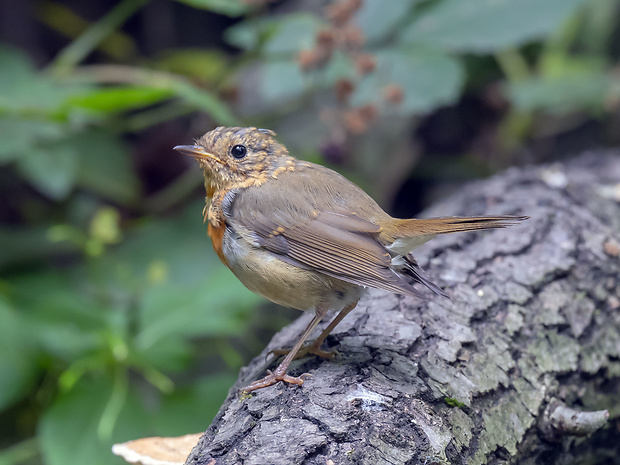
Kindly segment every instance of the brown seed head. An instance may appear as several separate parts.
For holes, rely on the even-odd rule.
[[[315,49],[311,50],[302,50],[297,53],[297,61],[301,69],[305,72],[315,68],[318,61],[318,59]]]
[[[395,84],[389,84],[383,88],[382,92],[385,100],[392,104],[400,104],[404,99],[404,93],[403,89],[399,86]]]
[[[368,126],[366,120],[362,116],[357,108],[353,110],[350,110],[344,113],[344,122],[346,130],[350,133],[358,135],[365,132]]]
[[[339,79],[335,85],[336,99],[341,103],[345,103],[349,98],[355,89],[354,83],[349,79]]]
[[[316,42],[318,46],[323,47],[333,47],[335,43],[336,39],[336,35],[333,29],[329,28],[319,30],[316,36]]]
[[[374,71],[376,67],[376,59],[372,54],[364,53],[358,55],[355,59],[355,64],[358,75],[363,76],[370,73]]]
[[[369,123],[375,120],[378,114],[378,110],[377,110],[376,106],[375,106],[371,104],[366,104],[368,105],[363,106],[358,109],[359,114],[364,120],[365,121]]]
[[[364,44],[365,40],[362,30],[359,27],[350,26],[342,30],[342,35],[341,39],[344,46],[353,49],[358,49]]]
[[[356,134],[363,134],[368,128],[368,127],[378,115],[378,109],[373,104],[367,104],[367,105],[349,110],[344,113],[344,121],[345,127],[349,133]]]
[[[297,53],[297,61],[302,71],[306,72],[323,67],[328,62],[332,52],[332,48],[318,47],[311,50],[303,50]]]

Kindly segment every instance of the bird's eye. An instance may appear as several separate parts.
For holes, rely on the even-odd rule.
[[[234,158],[241,159],[245,157],[247,153],[247,148],[243,145],[234,145],[231,149],[231,154]]]

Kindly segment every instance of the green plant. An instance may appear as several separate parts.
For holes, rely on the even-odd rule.
[[[611,63],[605,61],[606,46],[615,23],[613,12],[618,5],[616,0],[597,2],[585,0],[548,0],[544,1],[480,0],[406,1],[387,3],[381,0],[343,0],[327,6],[326,19],[305,13],[255,19],[238,24],[226,32],[229,42],[252,53],[257,58],[260,71],[258,97],[274,108],[281,107],[283,101],[307,98],[309,94],[332,89],[336,100],[351,109],[372,105],[387,113],[394,112],[403,117],[428,113],[440,106],[455,102],[462,94],[468,78],[466,58],[470,56],[491,57],[497,61],[509,85],[507,96],[519,110],[537,109],[566,111],[584,108],[595,102],[601,103],[610,90],[599,86],[601,78],[611,79]],[[518,49],[543,39],[542,53],[537,54],[538,67],[531,68]],[[525,78],[535,78],[538,70],[541,79],[556,78],[555,82],[536,92],[526,88]],[[582,93],[570,92],[575,88],[551,86],[576,80],[582,84]],[[390,102],[389,86],[395,86],[403,92]],[[337,84],[343,80],[350,81],[350,89],[343,95]],[[584,44],[588,45],[582,52],[574,51]],[[347,127],[355,133],[357,128]]]
[[[187,172],[152,194],[145,194],[144,178],[134,167],[131,138],[173,120],[200,112],[209,116],[209,124],[252,124],[285,129],[281,138],[301,156],[319,158],[316,141],[351,146],[355,156],[347,166],[359,180],[372,176],[380,194],[393,189],[406,177],[417,156],[408,138],[423,116],[459,100],[466,92],[483,92],[489,81],[498,84],[508,108],[499,123],[498,136],[506,152],[541,132],[559,131],[587,118],[603,119],[618,109],[620,82],[609,43],[617,24],[618,0],[376,0],[332,2],[324,15],[296,12],[275,15],[261,1],[221,0],[185,0],[188,5],[236,18],[224,38],[240,52],[233,55],[220,49],[175,49],[151,58],[139,56],[136,41],[120,27],[147,4],[147,0],[123,0],[92,25],[59,3],[43,2],[38,20],[72,40],[44,69],[37,69],[25,52],[0,43],[0,194],[3,198],[0,233],[0,428],[5,434],[0,463],[118,463],[108,450],[111,443],[148,435],[175,435],[204,430],[235,377],[243,356],[230,339],[245,333],[258,298],[242,287],[214,256],[199,217],[203,200],[190,200],[202,182],[199,170]],[[206,378],[188,376],[186,372],[207,360],[213,367]],[[106,58],[88,66],[84,61],[96,51]],[[233,89],[241,96],[235,102],[226,99]]]
[[[167,211],[200,184],[200,173],[196,171],[149,199],[145,198],[124,135],[200,109],[225,125],[238,121],[211,88],[224,75],[211,75],[209,82],[195,82],[169,71],[117,65],[81,67],[80,62],[146,1],[125,0],[71,43],[44,71],[36,70],[24,52],[0,45],[0,80],[3,90],[0,100],[0,160],[8,215],[16,219],[0,226],[0,268],[3,272],[0,289],[0,409],[13,445],[0,454],[1,463],[18,463],[40,457],[48,464],[117,462],[110,452],[111,443],[147,435],[171,435],[203,430],[216,411],[243,359],[231,345],[229,337],[243,333],[250,319],[250,311],[258,299],[218,266],[200,219],[201,203],[193,203],[165,217],[156,217],[156,212]],[[214,360],[210,377],[175,383],[172,378],[193,366],[199,358]],[[195,52],[208,65],[222,63],[222,54]],[[36,429],[36,440],[20,440],[18,424],[28,436]],[[198,352],[192,341],[199,337],[207,339]],[[160,64],[162,68],[175,59],[171,53]]]
[[[318,156],[305,145],[308,133],[321,142],[325,153],[336,152],[362,180],[372,178],[375,198],[391,198],[420,157],[419,148],[406,141],[425,115],[458,102],[466,94],[476,94],[498,109],[499,129],[493,133],[491,165],[497,169],[514,161],[514,153],[530,140],[567,131],[589,118],[606,118],[618,110],[619,82],[611,50],[618,0],[567,0],[524,1],[506,0],[412,0],[387,3],[381,0],[343,0],[329,4],[323,17],[301,12],[254,18],[229,28],[225,38],[255,59],[249,63],[256,80],[246,80],[248,88],[240,93],[260,102],[258,118],[267,113],[281,131],[288,147],[309,157]],[[475,165],[475,156],[458,158],[452,171],[484,174],[489,171]],[[241,102],[241,108],[250,113],[252,109]],[[296,110],[293,118],[288,114],[292,108]]]

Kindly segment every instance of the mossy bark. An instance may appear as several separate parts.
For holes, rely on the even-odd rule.
[[[333,361],[307,357],[292,364],[292,374],[311,373],[303,386],[274,385],[244,397],[237,391],[275,365],[268,351],[292,344],[310,318],[307,314],[275,336],[264,352],[242,371],[221,410],[186,462],[190,465],[257,464],[482,464],[617,463],[620,452],[620,160],[619,154],[587,154],[565,164],[535,168],[513,169],[493,178],[466,186],[456,195],[427,211],[426,216],[518,214],[531,216],[530,220],[514,228],[477,233],[465,233],[437,237],[415,255],[431,277],[445,288],[451,300],[432,296],[425,302],[373,290],[325,341],[340,354]],[[589,421],[589,430],[569,424]],[[580,411],[600,411],[582,417]]]

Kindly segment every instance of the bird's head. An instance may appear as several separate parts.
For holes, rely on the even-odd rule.
[[[205,174],[206,183],[215,189],[241,187],[260,184],[280,170],[294,167],[294,160],[289,156],[286,148],[275,140],[275,134],[272,130],[259,129],[252,127],[218,127],[199,138],[194,145],[184,145],[173,147],[177,151],[195,158],[203,169]]]

